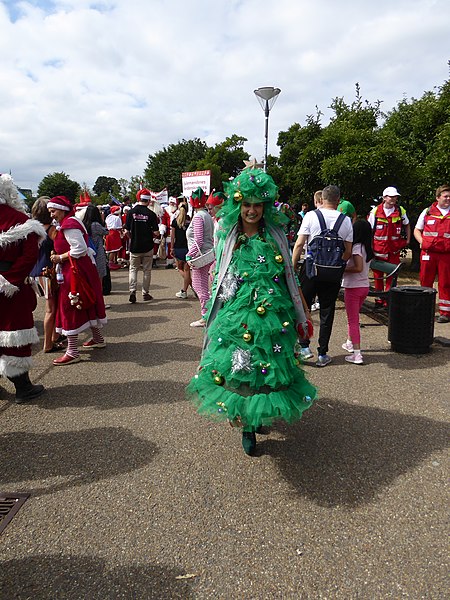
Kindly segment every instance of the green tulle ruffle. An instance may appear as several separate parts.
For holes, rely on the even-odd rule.
[[[188,386],[187,395],[195,403],[199,412],[218,420],[236,420],[247,426],[257,426],[270,423],[274,419],[280,418],[290,422],[300,418],[304,410],[308,409],[316,395],[316,390],[305,378],[296,350],[297,337],[294,308],[285,281],[283,259],[273,239],[257,235],[249,239],[234,251],[232,260],[222,285],[217,293],[222,305],[215,319],[207,329],[208,344],[203,354],[198,372]]]

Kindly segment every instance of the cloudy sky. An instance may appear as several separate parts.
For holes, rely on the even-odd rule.
[[[269,122],[269,153],[278,154],[277,135],[294,123],[304,124],[306,115],[314,113],[316,104],[324,114],[323,123],[328,122],[330,99],[341,95],[349,104],[354,98],[356,81],[360,84],[362,96],[372,102],[382,99],[385,112],[394,107],[402,98],[418,97],[448,79],[450,4],[448,0],[157,0],[0,0],[0,172],[11,172],[18,186],[35,190],[45,174],[63,171],[78,182],[92,186],[99,175],[126,179],[143,173],[148,156],[180,140],[198,137],[211,146],[234,134],[246,137],[245,150],[260,161],[264,153],[264,114],[252,91],[260,86],[275,86],[283,90],[271,112]]]

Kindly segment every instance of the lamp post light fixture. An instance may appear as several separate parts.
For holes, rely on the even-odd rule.
[[[267,169],[268,141],[268,127],[269,113],[281,91],[281,88],[267,87],[261,87],[253,91],[265,113],[265,143],[264,166],[264,171],[268,170]]]

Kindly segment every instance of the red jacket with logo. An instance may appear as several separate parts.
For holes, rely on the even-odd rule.
[[[389,253],[396,253],[406,246],[406,240],[401,236],[402,228],[402,222],[403,218],[406,213],[402,207],[396,206],[394,211],[388,218],[384,211],[383,202],[376,207],[372,211],[375,217],[375,224],[373,240],[373,249],[376,257],[382,259],[386,259]]]
[[[422,250],[427,252],[450,253],[450,211],[444,217],[437,206],[437,202],[435,202],[428,210],[424,220],[424,228],[422,232]]]

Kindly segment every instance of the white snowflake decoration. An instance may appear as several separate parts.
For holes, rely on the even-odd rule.
[[[245,372],[249,373],[253,370],[252,361],[252,356],[250,350],[244,350],[240,348],[236,348],[232,355],[232,373],[241,372]]]
[[[219,294],[218,298],[223,301],[227,301],[235,296],[239,287],[240,283],[239,279],[237,275],[233,273],[226,273],[221,285]]]

